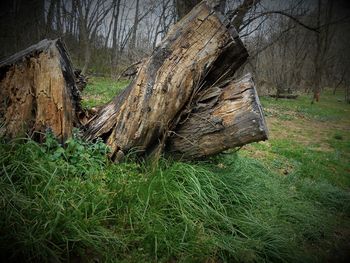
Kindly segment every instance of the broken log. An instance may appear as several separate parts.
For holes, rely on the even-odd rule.
[[[253,142],[264,140],[268,139],[268,133],[262,109],[253,80],[250,73],[238,80],[228,80],[221,84],[212,87],[193,99],[192,112],[181,122],[171,134],[168,140],[166,151],[171,154],[188,159],[197,159],[216,154],[231,148],[238,147]]]
[[[78,115],[82,112],[80,105],[80,94],[75,84],[74,72],[67,52],[65,46],[61,40],[46,40],[46,39],[0,62],[0,121],[1,125],[0,132],[0,136],[5,136],[10,138],[27,135],[31,137],[34,135],[35,139],[41,140],[45,131],[49,129],[62,141],[66,140],[72,133],[73,126],[80,126]]]
[[[129,86],[109,103],[102,106],[91,119],[84,121],[83,132],[85,138],[91,140],[102,138],[111,149],[111,158],[117,159],[133,149],[145,154],[164,149],[175,155],[195,159],[211,155],[227,149],[267,138],[267,129],[252,79],[249,75],[238,81],[233,79],[234,72],[246,61],[248,54],[233,27],[207,0],[202,2],[170,29],[166,37],[148,59],[143,60],[135,78]],[[48,127],[63,141],[71,135],[73,126],[81,126],[82,119],[87,117],[80,108],[80,97],[76,79],[70,61],[63,44],[60,40],[45,40],[13,56],[0,64],[0,91],[1,99],[0,117],[3,124],[0,134],[11,137],[26,133],[30,135],[36,132],[44,132]]]
[[[248,56],[247,52],[234,30],[219,12],[213,10],[206,0],[195,7],[180,21],[171,28],[166,37],[155,50],[151,56],[143,62],[135,79],[121,94],[108,104],[103,107],[98,113],[86,126],[85,135],[87,139],[95,139],[101,136],[112,149],[112,155],[121,151],[125,153],[134,147],[142,152],[152,149],[164,139],[168,130],[175,126],[178,119],[191,97],[201,89],[205,89],[223,77],[230,77],[238,67],[242,65]]]

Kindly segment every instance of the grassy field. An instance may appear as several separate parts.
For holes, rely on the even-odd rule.
[[[126,162],[119,164],[110,163],[105,157],[108,148],[102,143],[89,144],[76,137],[72,139],[62,148],[49,133],[45,143],[41,146],[30,140],[17,140],[1,143],[0,152],[0,219],[0,238],[2,257],[8,260],[64,262],[292,262],[345,262],[350,252],[350,178],[350,105],[338,101],[343,94],[332,95],[326,92],[321,97],[321,102],[311,105],[308,96],[302,96],[295,100],[278,100],[262,98],[270,134],[270,140],[245,146],[237,152],[232,151],[209,159],[205,162],[187,163],[162,158],[159,163],[135,162],[131,155]],[[92,107],[107,101],[128,83],[114,84],[111,80],[95,78],[84,93],[85,107]]]

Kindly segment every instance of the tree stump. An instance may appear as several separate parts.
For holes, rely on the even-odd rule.
[[[82,112],[80,105],[80,95],[78,89],[76,88],[74,74],[71,63],[64,44],[59,40],[44,40],[10,57],[0,63],[0,119],[1,125],[0,132],[0,136],[5,136],[10,138],[27,135],[37,137],[36,139],[41,140],[46,129],[49,129],[62,141],[66,140],[72,133],[73,126],[80,126],[78,115]]]

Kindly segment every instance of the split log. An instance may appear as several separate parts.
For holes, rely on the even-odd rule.
[[[205,89],[210,86],[224,76],[228,77],[232,75],[238,67],[242,65],[248,56],[247,52],[234,30],[219,12],[214,11],[206,0],[198,5],[169,31],[166,38],[160,44],[149,58],[143,62],[135,79],[124,91],[111,102],[102,108],[98,114],[86,125],[86,138],[91,139],[102,137],[112,149],[112,154],[116,154],[120,151],[126,152],[133,148],[143,152],[151,149],[166,137],[168,130],[175,126],[178,119],[191,97],[201,89]]]
[[[200,3],[170,30],[167,36],[148,59],[143,60],[137,75],[129,86],[109,103],[101,107],[97,113],[83,125],[85,139],[93,140],[101,137],[112,150],[112,157],[117,159],[125,153],[135,148],[143,153],[148,153],[156,149],[163,149],[164,144],[169,152],[189,158],[199,158],[254,141],[267,139],[267,131],[264,119],[254,86],[250,75],[239,81],[232,80],[235,71],[246,61],[248,54],[236,32],[208,0]],[[60,40],[49,41],[45,40],[17,54],[0,64],[0,89],[1,101],[0,116],[2,123],[2,134],[9,137],[17,136],[26,133],[30,135],[35,131],[44,132],[48,127],[63,141],[71,135],[73,126],[80,126],[83,113],[80,106],[80,96],[70,61],[63,44]]]
[[[183,157],[187,159],[196,159],[216,154],[231,148],[238,147],[253,142],[264,140],[268,139],[268,133],[263,112],[252,77],[249,74],[238,80],[229,80],[219,85],[212,87],[196,97],[192,106],[192,111],[181,124],[179,124],[168,141],[167,148],[168,153]]]
[[[70,60],[63,42],[59,40],[44,40],[32,46],[27,49],[15,54],[0,63],[0,121],[1,125],[0,132],[0,136],[13,137],[28,135],[39,137],[35,139],[41,140],[44,132],[49,128],[62,141],[68,138],[72,133],[73,126],[80,126],[78,115],[82,112],[80,105],[80,93],[76,87],[74,74]]]

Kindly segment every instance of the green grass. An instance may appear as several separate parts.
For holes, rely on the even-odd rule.
[[[125,162],[119,164],[111,163],[106,156],[108,149],[100,140],[93,144],[82,141],[78,135],[61,146],[49,133],[44,144],[40,145],[30,140],[1,141],[0,146],[0,242],[1,256],[8,261],[49,262],[157,262],[321,262],[346,259],[346,245],[349,241],[350,223],[349,165],[350,141],[347,129],[346,115],[340,109],[348,109],[346,104],[333,103],[332,96],[327,95],[325,104],[333,105],[333,110],[318,109],[319,104],[306,104],[307,99],[284,101],[262,100],[266,110],[275,113],[267,118],[270,128],[270,141],[261,143],[255,143],[236,153],[228,153],[211,158],[204,162],[187,163],[161,158],[158,163],[136,160],[130,155]],[[107,92],[103,96],[108,100],[108,80],[96,79],[94,85]],[[301,117],[295,114],[300,104],[309,115]],[[92,98],[100,92],[87,90],[85,95]],[[315,140],[315,128],[325,127]],[[288,112],[292,119],[283,117],[282,111]],[[326,112],[334,112],[335,119],[329,117]],[[330,119],[326,124],[320,115]]]
[[[33,142],[2,144],[1,163],[3,174],[0,184],[1,194],[1,244],[8,255],[43,261],[52,258],[64,261],[78,258],[84,261],[91,256],[107,262],[116,260],[136,262],[140,260],[166,262],[172,259],[184,262],[202,262],[209,259],[241,262],[284,261],[291,262],[317,260],[317,255],[309,254],[301,244],[305,243],[320,244],[330,237],[337,220],[336,212],[349,215],[349,194],[334,186],[293,177],[284,178],[272,172],[258,161],[234,154],[215,158],[206,163],[188,164],[164,159],[155,167],[150,164],[129,161],[122,164],[111,164],[104,157],[105,149],[102,144],[91,145],[73,139],[65,149],[51,143],[41,146]],[[85,168],[76,169],[80,162],[86,163]]]
[[[310,105],[310,97],[303,95],[296,100],[277,100],[269,98],[262,98],[262,102],[264,106],[269,124],[271,135],[268,143],[255,143],[245,148],[242,153],[249,156],[256,151],[260,152],[262,156],[256,156],[269,167],[273,167],[275,163],[281,163],[280,167],[275,165],[275,171],[295,174],[300,177],[318,180],[324,180],[348,190],[350,186],[350,135],[349,131],[350,127],[350,105],[338,101],[342,96],[341,94],[333,95],[326,91],[321,98],[321,102]]]
[[[350,105],[346,104],[345,105],[343,92],[339,92],[334,96],[330,90],[325,90],[321,95],[320,102],[315,102],[312,106],[311,103],[312,95],[301,94],[296,100],[282,99],[277,100],[273,98],[269,97],[262,97],[261,101],[263,105],[266,109],[267,116],[272,116],[277,115],[283,119],[284,118],[289,120],[297,118],[308,118],[315,119],[321,121],[332,121],[336,120],[338,121],[343,118],[350,115]]]
[[[89,79],[87,87],[83,91],[83,95],[82,93],[83,98],[82,105],[86,108],[90,108],[102,105],[108,102],[128,85],[130,81],[128,80],[123,80],[118,82],[114,81],[110,78],[100,77],[93,77]]]

